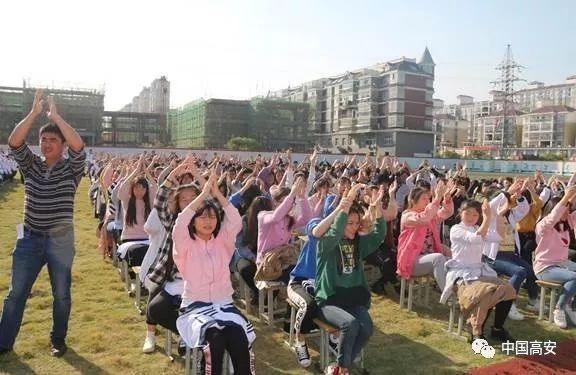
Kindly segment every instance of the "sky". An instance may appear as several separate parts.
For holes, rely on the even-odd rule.
[[[135,1],[129,0],[69,1],[65,0],[37,1],[20,0],[1,3],[0,46],[0,86],[21,86],[25,78],[34,86],[105,88],[105,109],[118,111],[155,78],[165,75],[171,83],[171,107],[177,107],[201,97],[245,99],[312,80],[402,57],[419,58],[427,45],[436,63],[435,97],[454,104],[459,93],[486,100],[498,73],[495,68],[503,59],[507,44],[511,44],[515,60],[525,67],[520,75],[528,82],[536,80],[551,84],[563,83],[567,76],[576,75],[576,21],[576,0],[465,1],[429,0],[394,1],[286,0]]]

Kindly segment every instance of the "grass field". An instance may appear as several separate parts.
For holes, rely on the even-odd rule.
[[[96,250],[95,221],[87,196],[88,181],[84,179],[78,191],[75,217],[76,235],[76,256],[73,269],[73,303],[68,340],[69,352],[62,358],[56,359],[49,356],[49,338],[52,298],[46,270],[41,273],[28,302],[22,327],[13,352],[0,358],[0,374],[179,374],[183,372],[182,361],[170,362],[161,350],[164,340],[159,336],[157,352],[149,355],[141,354],[141,348],[145,332],[145,320],[135,310],[132,299],[126,295],[117,272],[109,262],[103,261]],[[430,310],[417,307],[415,314],[399,310],[397,302],[374,295],[371,312],[375,325],[375,333],[368,345],[366,364],[372,375],[391,373],[400,374],[454,374],[463,372],[472,367],[484,365],[507,359],[499,350],[496,358],[488,360],[474,354],[467,343],[444,333],[448,315],[448,308],[434,303]],[[4,298],[8,290],[11,262],[10,254],[14,245],[16,224],[22,221],[23,189],[19,182],[0,186],[0,283],[0,297]],[[253,317],[258,336],[255,346],[257,374],[305,374],[314,372],[299,368],[292,353],[284,346],[282,333],[264,326]],[[576,329],[562,331],[547,323],[537,321],[535,315],[527,313],[527,319],[522,322],[507,322],[507,327],[517,339],[562,341],[576,334]],[[525,301],[518,303],[523,306]]]

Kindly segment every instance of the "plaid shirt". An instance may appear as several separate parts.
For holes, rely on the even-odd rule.
[[[153,266],[147,276],[150,281],[159,285],[163,285],[166,280],[173,280],[175,275],[179,271],[173,262],[170,262],[172,266],[169,275],[168,272],[168,265],[171,255],[173,243],[172,236],[172,232],[177,215],[172,214],[168,207],[168,198],[172,190],[164,185],[161,185],[158,190],[154,203],[154,207],[157,210],[160,221],[166,230],[166,235],[163,244],[160,248]]]

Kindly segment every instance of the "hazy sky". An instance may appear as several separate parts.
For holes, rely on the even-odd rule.
[[[506,44],[511,43],[515,59],[525,67],[522,78],[560,84],[567,76],[576,74],[576,1],[503,1],[432,1],[363,1],[315,0],[143,1],[120,0],[78,1],[19,1],[3,1],[0,7],[0,85],[21,85],[24,78],[42,85],[106,88],[105,105],[107,110],[115,110],[127,103],[155,78],[165,74],[172,83],[171,107],[179,106],[200,97],[247,98],[274,90],[404,56],[418,59],[427,45],[436,63],[435,96],[451,104],[459,93],[486,99],[491,86],[489,82],[497,78],[495,67],[503,58]]]

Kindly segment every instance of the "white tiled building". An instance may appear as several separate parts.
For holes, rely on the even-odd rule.
[[[553,105],[551,106],[545,106],[520,116],[521,130],[521,146],[527,148],[534,148],[557,147],[568,146],[572,147],[576,145],[576,108],[560,105]]]

